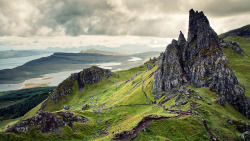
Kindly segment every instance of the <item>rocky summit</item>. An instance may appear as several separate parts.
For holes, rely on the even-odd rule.
[[[181,32],[178,41],[173,40],[171,44],[167,46],[165,52],[160,55],[158,67],[154,74],[153,92],[156,99],[160,99],[164,94],[167,98],[178,93],[182,93],[181,88],[186,86],[186,84],[192,84],[197,87],[208,87],[214,92],[215,92],[221,96],[217,101],[219,102],[224,100],[228,102],[237,110],[243,114],[248,118],[250,118],[250,101],[248,97],[244,95],[244,87],[238,82],[237,78],[231,68],[229,62],[225,56],[219,39],[217,34],[211,27],[207,18],[203,12],[198,12],[191,9],[189,12],[189,22],[188,37],[186,42],[184,35]],[[224,105],[224,103],[222,102],[219,104]]]

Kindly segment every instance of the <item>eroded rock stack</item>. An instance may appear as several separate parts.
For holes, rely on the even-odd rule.
[[[223,51],[220,44],[219,39],[216,33],[210,26],[209,22],[207,18],[203,12],[196,12],[192,8],[189,12],[189,25],[188,38],[186,42],[184,35],[181,32],[178,41],[173,40],[171,44],[167,46],[166,51],[160,55],[159,64],[158,68],[155,72],[154,77],[154,82],[153,89],[156,99],[160,98],[164,94],[168,97],[174,93],[180,92],[180,87],[187,84],[193,84],[197,87],[210,87],[212,91],[217,93],[228,102],[236,109],[243,114],[248,118],[250,118],[250,112],[249,98],[245,96],[243,86],[240,85],[235,75],[232,70],[228,61],[224,55]]]

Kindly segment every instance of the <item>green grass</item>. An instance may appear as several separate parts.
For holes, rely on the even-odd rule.
[[[209,140],[209,138],[202,124],[203,124],[198,117],[188,116],[188,117],[184,117],[177,119],[167,119],[158,121],[154,121],[145,129],[147,130],[142,130],[137,137],[132,140],[135,141],[145,141],[149,140],[160,141],[170,140],[175,141],[194,140]]]
[[[73,92],[70,94],[64,97],[64,100],[55,105],[50,99],[48,103],[48,106],[44,109],[47,111],[54,111],[61,110],[63,105],[68,105],[71,109],[75,109],[80,110],[81,108],[84,104],[88,104],[94,106],[94,105],[98,107],[98,105],[102,104],[106,104],[105,108],[107,108],[116,105],[128,105],[132,103],[135,104],[150,104],[150,102],[144,95],[142,91],[142,84],[141,77],[144,76],[146,77],[149,73],[144,74],[144,73],[137,76],[133,80],[126,83],[124,82],[127,80],[136,73],[145,71],[146,69],[145,65],[141,65],[143,66],[136,67],[125,71],[119,71],[114,73],[114,76],[110,77],[107,81],[104,77],[102,81],[94,84],[86,84],[86,88],[85,86],[83,90],[84,91],[78,92],[78,87],[75,81],[73,87]],[[136,81],[136,83],[141,83],[136,85],[139,85],[135,87],[133,87],[137,84],[132,85],[132,81]],[[153,69],[149,72],[153,73]],[[152,88],[152,84],[146,88],[151,86]],[[154,77],[151,78],[151,82],[153,78]],[[129,99],[130,100],[125,100],[125,99]],[[118,79],[118,75],[119,73],[119,77]],[[147,84],[146,81],[145,84]],[[117,89],[116,87],[117,84]]]
[[[250,97],[250,70],[250,40],[246,38],[240,37],[228,37],[224,40],[229,40],[234,42],[238,42],[240,46],[245,52],[248,56],[244,56],[244,57],[238,54],[230,48],[225,49],[224,47],[223,50],[224,51],[226,56],[230,63],[230,67],[231,66],[239,81],[243,86],[245,86],[246,91],[245,92],[248,97]]]

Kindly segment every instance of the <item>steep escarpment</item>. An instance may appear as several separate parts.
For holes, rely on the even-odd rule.
[[[250,118],[250,111],[249,98],[245,96],[244,91],[244,87],[238,82],[237,78],[232,70],[228,61],[224,54],[218,37],[216,33],[210,26],[209,22],[207,18],[203,12],[196,12],[192,8],[189,12],[189,26],[188,37],[187,42],[181,32],[178,41],[173,40],[171,44],[167,46],[166,51],[161,54],[158,67],[154,75],[154,82],[153,89],[156,100],[157,99],[164,95],[168,97],[181,91],[179,89],[187,84],[192,84],[197,87],[209,87],[213,91],[219,94],[220,98],[217,100],[221,105],[225,105],[219,101],[226,101],[230,103],[234,108],[243,114],[248,118]]]
[[[82,71],[81,72],[72,74],[72,75],[61,83],[53,92],[42,105],[40,109],[40,110],[44,110],[48,109],[48,105],[59,105],[54,107],[56,108],[59,106],[64,107],[62,106],[65,102],[66,104],[69,100],[70,94],[74,92],[72,91],[80,91],[84,88],[86,84],[93,84],[98,82],[102,80],[103,79],[108,79],[109,77],[113,75],[113,74],[110,70],[99,68],[100,67],[93,66],[93,67],[85,69]],[[50,109],[52,108],[53,110],[53,107],[49,107]]]
[[[222,37],[237,36],[249,38],[250,36],[250,25],[246,25],[246,26],[241,27],[227,32],[223,34],[222,33]]]

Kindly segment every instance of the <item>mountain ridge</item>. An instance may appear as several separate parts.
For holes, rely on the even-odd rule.
[[[88,50],[83,50],[79,53],[94,53],[106,55],[110,55],[117,56],[122,55],[120,56],[128,55],[128,54],[116,52],[106,51],[94,49],[86,49]]]
[[[221,38],[225,38],[231,36],[235,37],[238,36],[243,37],[250,38],[250,24],[248,25],[246,25],[242,27],[234,29],[220,35]]]

